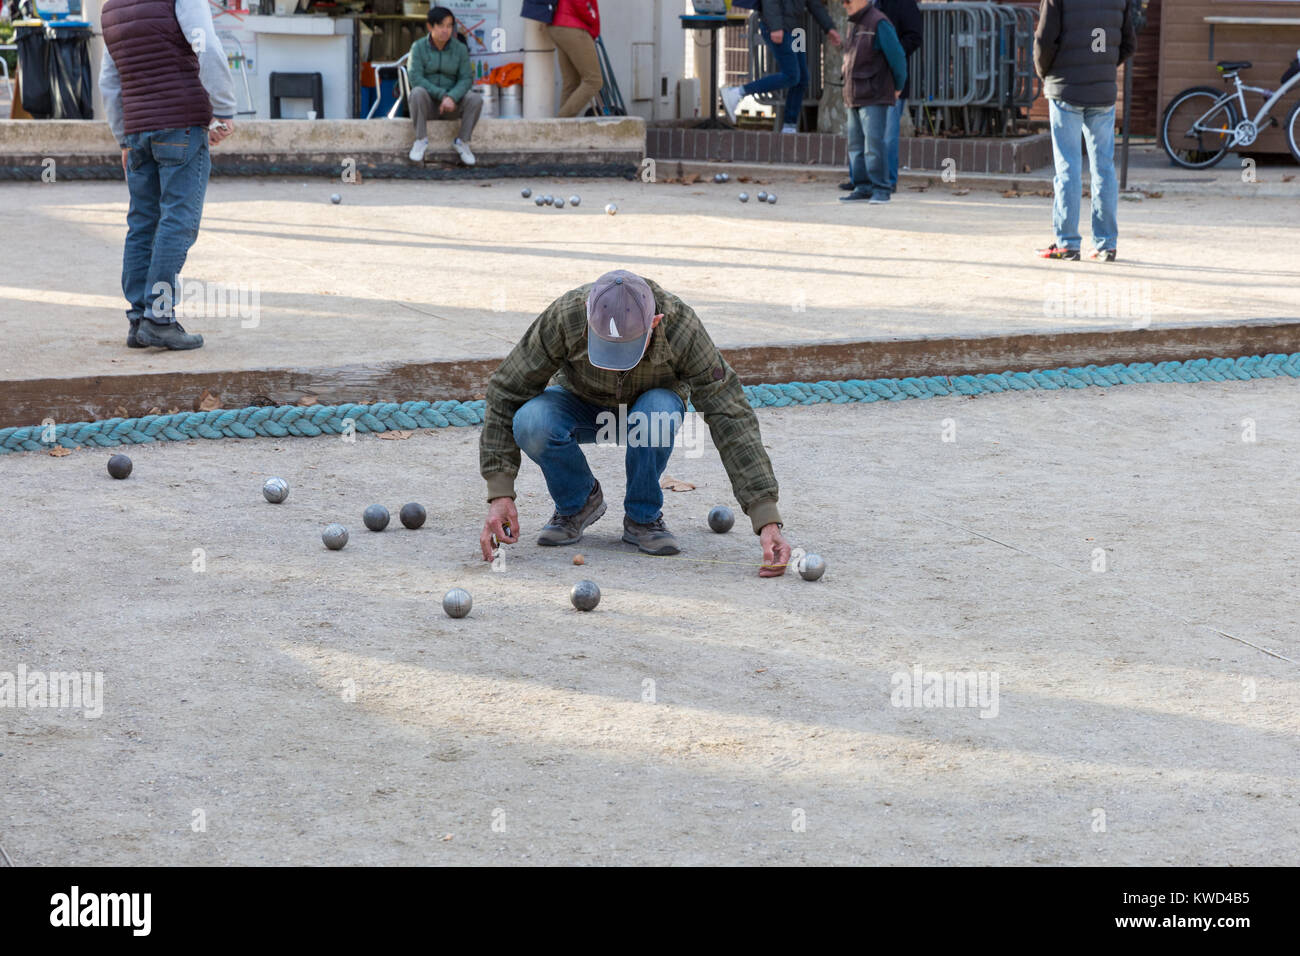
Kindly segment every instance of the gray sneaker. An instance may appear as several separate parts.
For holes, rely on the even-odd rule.
[[[675,538],[665,525],[662,515],[650,524],[638,524],[625,515],[623,541],[637,545],[642,552],[657,556],[674,555],[680,552]]]
[[[145,346],[179,350],[195,349],[201,347],[204,342],[202,335],[187,333],[178,321],[164,324],[156,323],[146,318],[141,320],[136,331],[137,342]]]
[[[592,491],[580,511],[572,515],[562,515],[556,512],[548,523],[542,530],[537,540],[538,544],[544,546],[557,546],[575,544],[582,539],[584,530],[605,514],[606,508],[599,482],[595,481]]]

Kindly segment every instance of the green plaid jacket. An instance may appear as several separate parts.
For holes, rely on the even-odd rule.
[[[588,362],[586,301],[590,283],[560,296],[538,317],[488,381],[485,418],[480,441],[480,470],[488,485],[488,499],[514,495],[514,483],[522,456],[513,436],[513,418],[518,409],[552,381],[590,404],[613,409],[622,403],[632,404],[641,393],[656,388],[671,388],[703,416],[730,479],[735,497],[751,520],[755,533],[768,523],[779,522],[777,481],[762,442],[758,421],[745,396],[736,373],[722,357],[694,310],[650,280],[646,280],[655,298],[656,311],[664,315],[640,364],[623,373],[596,368]]]

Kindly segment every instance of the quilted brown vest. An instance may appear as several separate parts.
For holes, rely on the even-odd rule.
[[[212,115],[210,99],[200,80],[198,58],[176,20],[174,0],[106,0],[100,13],[104,41],[120,76],[125,130],[131,133],[209,125]]]

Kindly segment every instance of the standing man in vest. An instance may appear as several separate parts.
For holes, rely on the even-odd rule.
[[[203,346],[203,336],[186,332],[174,316],[174,305],[180,299],[179,274],[198,233],[210,169],[209,146],[221,142],[233,131],[234,89],[223,48],[216,34],[207,0],[106,0],[100,12],[105,48],[99,81],[108,121],[120,148],[130,196],[121,286],[129,305],[127,347],[140,348],[194,349]]]
[[[843,69],[843,93],[847,110],[846,131],[852,191],[840,197],[840,201],[866,201],[871,204],[886,204],[891,198],[887,153],[887,128],[891,110],[900,98],[907,81],[906,58],[894,27],[882,11],[869,0],[844,0],[849,26],[844,42]]]
[[[1053,218],[1056,241],[1036,253],[1042,258],[1080,260],[1082,239],[1078,226],[1082,186],[1081,136],[1086,145],[1091,168],[1091,228],[1094,247],[1088,258],[1111,263],[1117,258],[1118,183],[1114,167],[1115,112],[1118,66],[1132,56],[1136,46],[1136,30],[1128,0],[1042,0],[1034,47],[1035,66],[1048,98],[1055,168]]]
[[[923,19],[916,0],[875,0],[875,4],[895,28],[908,67],[908,78],[902,92],[891,107],[886,125],[885,144],[887,175],[891,193],[897,192],[901,119],[908,98],[913,74],[918,64],[914,62],[913,55],[923,44]],[[850,170],[850,180],[839,185],[842,190],[853,191],[857,185],[852,179],[852,170]]]

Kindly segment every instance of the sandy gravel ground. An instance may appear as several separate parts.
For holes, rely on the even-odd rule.
[[[580,547],[588,564],[574,568],[568,552],[517,545],[498,574],[473,557],[483,507],[474,429],[418,433],[407,439],[205,441],[129,449],[136,472],[122,483],[104,473],[107,450],[0,457],[6,530],[0,541],[0,669],[103,672],[103,714],[0,707],[0,841],[19,864],[751,863],[1018,864],[1295,864],[1300,841],[1296,762],[1300,685],[1294,497],[1298,390],[1290,380],[1247,384],[1166,386],[763,411],[791,539],[829,559],[822,581],[758,580],[756,539],[742,528],[714,536],[703,516],[731,494],[716,455],[674,456],[669,472],[699,488],[667,497],[666,516],[686,546],[680,558],[640,557],[618,542],[620,452],[592,453],[613,506]],[[997,676],[996,716],[972,707],[895,707],[895,675],[924,670]],[[366,532],[359,515],[373,500],[395,508],[414,498],[430,509],[425,529]],[[527,465],[520,484],[523,528],[530,539],[550,512],[538,471]],[[581,576],[597,580],[605,597],[590,615],[570,609],[566,590]],[[443,616],[438,599],[453,584],[473,591],[474,611],[460,622]],[[346,550],[326,552],[318,530],[335,519],[352,529]],[[264,503],[259,484],[273,473],[293,486],[285,505]]]
[[[215,179],[211,185],[202,232],[184,273],[213,303],[185,324],[208,339],[204,349],[186,354],[127,351],[120,288],[121,245],[125,234],[126,186],[109,182],[0,183],[0,233],[24,238],[0,282],[0,378],[12,379],[160,371],[305,366],[502,356],[551,299],[611,268],[627,267],[655,279],[696,307],[721,346],[1088,326],[1120,326],[1296,316],[1298,202],[1292,199],[1174,198],[1121,202],[1121,260],[1112,267],[1036,260],[1031,250],[1052,240],[1049,197],[903,190],[889,208],[839,204],[833,185],[774,178],[770,184],[682,185],[615,180],[466,183],[375,181],[349,187],[324,180]],[[583,199],[579,209],[538,208],[518,194],[521,187]],[[778,204],[738,203],[739,191],[776,190]],[[602,211],[610,201],[620,209],[612,218]]]

